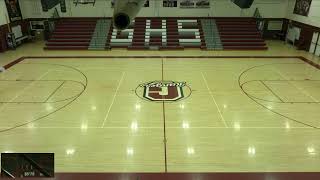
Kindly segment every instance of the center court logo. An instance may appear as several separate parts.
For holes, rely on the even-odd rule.
[[[176,101],[184,99],[190,96],[191,94],[191,90],[189,86],[188,86],[186,82],[165,81],[153,81],[148,83],[140,84],[136,89],[136,94],[140,97],[147,100],[152,101]]]

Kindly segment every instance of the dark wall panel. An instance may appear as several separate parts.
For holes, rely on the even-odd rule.
[[[254,0],[230,0],[233,2],[241,8],[243,9],[250,8],[253,3]]]
[[[67,11],[66,6],[66,1],[64,0],[60,0],[60,4],[61,12],[64,13]]]
[[[60,3],[60,0],[41,0],[42,8],[44,12],[45,10],[45,12],[49,10],[50,9],[51,9]]]

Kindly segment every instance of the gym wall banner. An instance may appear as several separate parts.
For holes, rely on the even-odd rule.
[[[163,0],[163,7],[177,7],[177,0]]]
[[[210,4],[209,0],[181,0],[180,4],[180,8],[210,8]]]
[[[308,16],[312,1],[313,0],[296,0],[296,2],[294,10],[294,14],[302,15],[303,16]]]
[[[144,7],[150,7],[150,3],[149,0],[147,0],[144,5]]]
[[[5,0],[6,5],[10,21],[12,22],[22,20],[21,9],[20,11],[19,1],[17,0]]]
[[[115,0],[111,0],[111,8],[114,8],[115,2]]]
[[[150,5],[149,0],[147,0],[144,5],[144,7],[150,7]],[[114,8],[114,5],[116,0],[111,0],[111,8]]]
[[[196,8],[210,8],[210,4],[209,0],[198,0],[196,3]]]

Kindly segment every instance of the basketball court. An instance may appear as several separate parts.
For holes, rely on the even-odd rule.
[[[72,179],[121,180],[320,180],[320,23],[320,5],[311,0],[287,0],[266,2],[258,0],[59,0],[0,0],[0,178],[50,178],[60,180]]]
[[[158,57],[154,56],[138,57],[49,57],[24,58],[0,75],[1,93],[1,152],[54,152],[57,172],[256,172],[319,171],[318,150],[320,146],[318,139],[320,124],[319,125],[320,74],[318,69],[297,57],[213,57]],[[185,83],[181,88],[182,97],[176,100],[168,96],[175,86],[167,91],[146,91],[146,83],[167,82]],[[153,93],[161,94],[160,100],[145,98]]]

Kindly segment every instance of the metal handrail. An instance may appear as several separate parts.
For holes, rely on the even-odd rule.
[[[12,177],[10,178],[15,178],[15,176],[10,173],[10,172],[6,170],[2,167],[1,166],[1,171],[6,174],[6,175]]]
[[[256,25],[258,30],[262,33],[263,33],[263,27],[260,27],[261,23],[265,22],[264,21],[260,12],[258,8],[256,8],[253,16],[256,20]]]
[[[53,19],[59,19],[60,17],[59,11],[58,11],[56,7],[55,9],[52,16]]]

